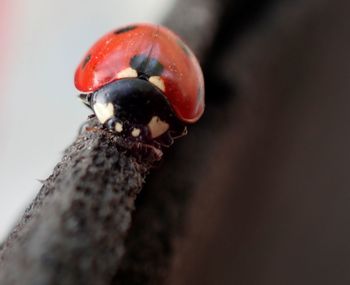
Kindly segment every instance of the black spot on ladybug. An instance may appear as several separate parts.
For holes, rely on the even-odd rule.
[[[137,28],[137,26],[135,25],[129,25],[131,26],[127,26],[119,29],[115,31],[114,30],[114,34],[118,35],[124,33],[128,32]]]
[[[191,56],[191,52],[187,45],[182,41],[179,39],[177,41],[178,44],[181,48],[187,55],[187,56]]]
[[[91,54],[88,54],[84,59],[82,65],[83,70],[88,62],[89,62],[91,58]]]
[[[130,66],[138,72],[139,76],[143,77],[160,76],[162,73],[164,69],[163,65],[156,59],[154,58],[150,58],[149,56],[145,55],[137,55],[133,57],[132,57],[130,61]]]

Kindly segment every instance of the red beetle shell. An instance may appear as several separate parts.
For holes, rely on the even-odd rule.
[[[78,90],[82,92],[93,92],[97,90],[101,87],[113,81],[118,80],[118,73],[123,70],[129,67],[131,59],[136,55],[147,55],[147,57],[156,59],[163,66],[163,70],[160,76],[164,82],[165,88],[164,94],[167,98],[176,114],[179,119],[188,123],[192,123],[198,120],[204,111],[204,84],[202,71],[197,60],[188,47],[184,44],[180,38],[168,29],[159,25],[145,24],[134,24],[136,25],[127,26],[113,32],[108,33],[95,43],[88,52],[76,71],[75,78],[75,85]]]

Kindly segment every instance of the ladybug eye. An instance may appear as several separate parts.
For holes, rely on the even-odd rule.
[[[152,138],[154,138],[158,137],[166,132],[169,128],[169,124],[164,121],[163,121],[157,116],[152,117],[152,118],[148,124],[148,127]]]
[[[149,82],[150,82],[156,86],[161,90],[164,92],[165,92],[165,85],[163,79],[159,76],[152,76],[149,78]]]

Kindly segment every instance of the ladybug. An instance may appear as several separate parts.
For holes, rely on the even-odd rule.
[[[187,133],[186,124],[196,122],[204,112],[204,84],[203,75],[199,63],[191,50],[180,38],[171,31],[163,26],[150,24],[134,24],[117,29],[107,34],[98,40],[89,50],[77,68],[75,75],[75,86],[81,93],[79,97],[94,113],[101,124],[128,140],[149,144],[171,145],[174,138],[181,137]]]

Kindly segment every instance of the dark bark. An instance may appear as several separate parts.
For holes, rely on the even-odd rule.
[[[72,145],[65,151],[63,159],[55,168],[52,175],[44,182],[41,190],[36,198],[26,211],[23,217],[2,247],[0,269],[0,284],[102,284],[108,284],[125,250],[124,245],[124,239],[131,222],[131,213],[134,208],[134,202],[142,186],[145,177],[155,158],[151,156],[145,157],[142,161],[135,158],[127,148],[123,148],[119,139],[99,127],[95,119],[89,121],[85,129]]]

